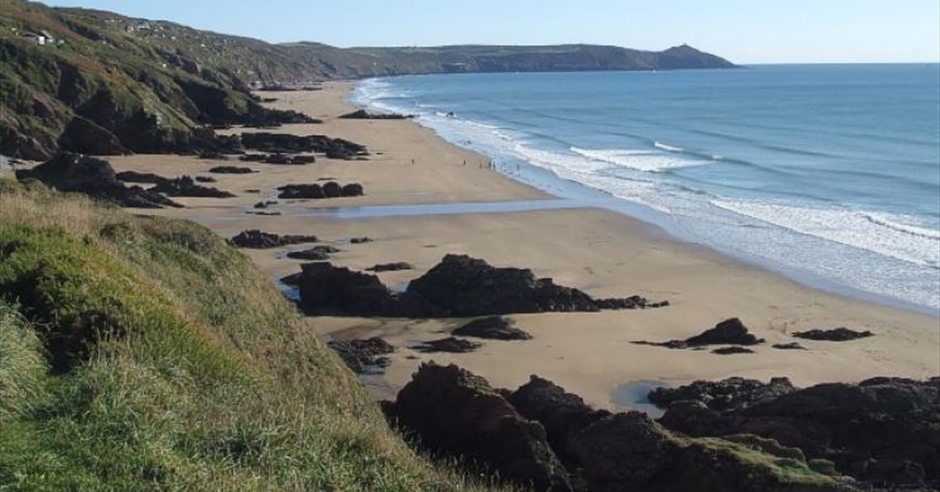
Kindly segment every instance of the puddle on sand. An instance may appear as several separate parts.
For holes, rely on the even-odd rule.
[[[657,407],[648,401],[648,394],[652,390],[666,385],[661,381],[653,380],[636,380],[621,385],[612,392],[611,399],[614,404],[625,409],[644,412],[652,418],[656,419],[662,416],[666,411]]]

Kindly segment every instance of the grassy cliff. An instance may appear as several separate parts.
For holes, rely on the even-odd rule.
[[[249,260],[206,229],[184,221],[137,216],[78,197],[3,181],[0,191],[0,463],[0,490],[401,490],[484,490],[483,486],[469,485],[457,474],[413,454],[388,427],[357,381],[269,281]]]

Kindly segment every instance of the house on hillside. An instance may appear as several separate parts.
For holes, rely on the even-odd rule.
[[[48,45],[46,44],[52,45],[56,44],[56,38],[47,31],[42,30],[38,33],[32,32],[25,32],[20,36],[31,41],[41,46]]]

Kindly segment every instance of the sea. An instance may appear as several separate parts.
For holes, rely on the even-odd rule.
[[[940,64],[849,64],[845,65],[759,65],[737,69],[622,72],[459,74],[375,78],[359,82],[351,97],[352,103],[375,110],[408,114],[449,141],[484,154],[497,171],[576,203],[613,209],[652,222],[680,240],[704,245],[749,263],[760,265],[814,287],[940,316]]]

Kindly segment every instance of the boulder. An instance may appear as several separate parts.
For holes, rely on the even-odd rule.
[[[366,269],[367,271],[380,272],[395,271],[410,270],[414,268],[411,264],[404,262],[394,262],[392,263],[387,263],[377,264],[373,266]]]
[[[327,198],[336,198],[342,196],[342,188],[336,181],[330,181],[323,184],[322,188],[324,193]]]
[[[573,455],[569,449],[569,439],[596,421],[608,416],[611,412],[590,408],[579,396],[567,392],[561,387],[548,380],[532,375],[529,381],[510,394],[507,398],[521,415],[527,419],[539,422],[545,428],[550,445],[566,464],[577,461],[577,457]]]
[[[518,328],[514,327],[514,320],[499,316],[492,316],[474,320],[452,331],[452,334],[457,336],[472,337],[487,339],[508,340],[527,340],[533,338],[530,334]]]
[[[368,243],[373,241],[374,240],[368,237],[354,237],[349,239],[350,244],[361,244]]]
[[[230,243],[236,247],[258,249],[267,249],[285,246],[295,244],[317,242],[318,237],[310,235],[281,235],[269,233],[255,229],[243,231],[229,240]]]
[[[388,289],[376,276],[354,271],[344,267],[337,267],[329,263],[309,263],[302,265],[302,274],[300,286],[301,306],[306,314],[341,314],[363,316],[400,316],[405,314],[404,304],[397,294]]]
[[[406,432],[413,433],[423,447],[431,452],[464,459],[471,465],[497,473],[500,479],[533,490],[551,492],[566,492],[572,490],[566,471],[547,442],[545,430],[540,423],[525,419],[507,400],[491,387],[485,379],[452,365],[445,367],[431,363],[422,365],[409,382],[399,393],[395,402],[387,406],[387,412]]]
[[[413,347],[416,350],[425,353],[445,352],[452,353],[466,353],[471,352],[479,348],[482,344],[455,337],[447,337],[445,338],[421,342]]]
[[[341,191],[341,196],[346,197],[351,197],[360,196],[364,195],[364,190],[362,185],[358,183],[351,183],[342,186]]]
[[[690,384],[674,388],[660,387],[651,391],[648,396],[649,401],[661,408],[668,408],[673,402],[687,400],[700,401],[708,407],[719,411],[743,409],[757,402],[778,397],[797,390],[787,378],[783,377],[772,378],[769,383],[764,383],[758,380],[733,377],[718,381],[696,381]]]
[[[213,177],[209,176],[208,176],[197,176],[194,178],[196,182],[203,183],[214,183],[218,181]]]
[[[252,208],[259,209],[266,209],[271,206],[274,205],[278,204],[279,202],[275,200],[264,200],[266,201],[261,201],[254,204]]]
[[[377,336],[369,339],[335,340],[329,341],[327,345],[337,353],[351,370],[358,374],[381,374],[390,363],[390,359],[381,356],[395,352],[395,347]]]
[[[174,179],[169,179],[158,183],[150,190],[157,192],[173,197],[195,197],[218,198],[229,198],[237,196],[230,192],[221,190],[216,188],[199,185],[189,176],[184,176]]]
[[[875,336],[872,332],[867,330],[862,332],[853,330],[843,327],[825,330],[819,329],[814,329],[806,331],[793,333],[793,337],[811,340],[824,341],[834,341],[839,342],[850,341]]]

